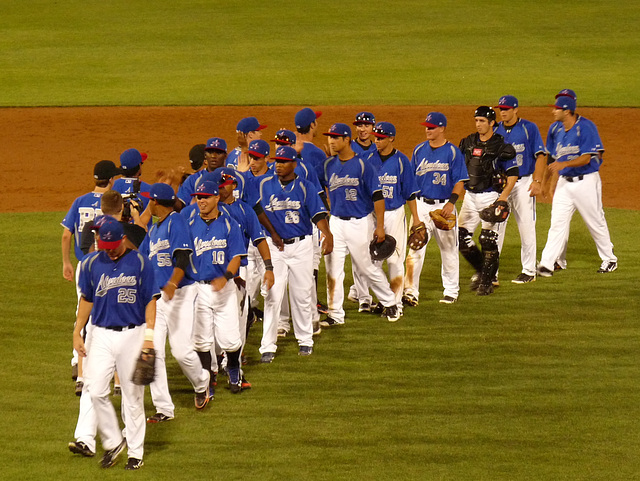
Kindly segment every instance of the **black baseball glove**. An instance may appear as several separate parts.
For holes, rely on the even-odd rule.
[[[132,377],[132,382],[137,385],[147,385],[154,381],[155,374],[155,350],[152,348],[143,348],[137,361],[135,370]]]
[[[386,259],[392,255],[395,251],[396,245],[396,240],[393,236],[389,235],[385,235],[384,241],[378,243],[376,240],[372,240],[369,246],[370,253],[372,260],[377,261],[382,261]]]
[[[509,212],[509,206],[507,202],[498,200],[489,206],[482,210],[481,210],[479,215],[482,220],[486,222],[492,223],[496,223],[503,222],[508,218]]]

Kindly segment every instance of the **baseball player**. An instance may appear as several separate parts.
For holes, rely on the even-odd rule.
[[[85,357],[85,389],[90,394],[105,452],[100,463],[104,469],[113,466],[126,445],[128,450],[127,470],[139,469],[143,464],[143,446],[145,434],[144,387],[133,384],[131,379],[141,348],[153,348],[156,301],[160,294],[155,282],[153,269],[144,256],[134,250],[129,250],[123,242],[124,234],[122,224],[113,218],[106,218],[99,228],[98,246],[100,250],[86,256],[81,265],[79,283],[82,296],[73,335],[73,344],[79,355]],[[122,375],[123,416],[127,439],[123,438],[114,407],[109,399],[109,384],[116,368]],[[81,333],[90,317],[93,328],[89,342],[86,347]]]
[[[347,124],[335,123],[324,135],[328,136],[329,146],[334,155],[325,161],[323,179],[328,188],[331,208],[330,228],[334,238],[333,252],[325,257],[325,263],[327,275],[327,296],[329,312],[328,316],[321,324],[328,327],[337,324],[344,324],[345,313],[343,308],[344,292],[344,264],[346,255],[350,254],[352,262],[363,275],[383,307],[383,315],[391,322],[397,321],[400,317],[394,294],[380,264],[374,264],[369,254],[369,244],[372,239],[382,243],[385,237],[384,221],[385,205],[383,194],[375,168],[356,154],[351,147],[351,129]]]
[[[104,160],[94,164],[94,175],[95,186],[93,191],[76,198],[61,223],[64,228],[61,239],[62,261],[63,266],[62,271],[64,280],[76,282],[76,287],[79,304],[81,295],[77,283],[80,267],[80,261],[84,255],[81,249],[81,235],[85,225],[92,222],[96,217],[102,214],[100,203],[102,195],[112,188],[115,177],[121,173],[112,161]],[[74,350],[72,358],[72,376],[76,382],[76,395],[81,395],[83,384],[82,362],[78,359],[77,352]],[[70,254],[72,241],[74,244],[74,253],[78,262],[75,269],[75,276]]]
[[[497,201],[506,201],[518,179],[519,173],[518,168],[513,160],[516,154],[512,145],[505,143],[502,136],[494,132],[496,117],[495,111],[486,105],[476,108],[475,114],[476,132],[461,140],[459,148],[464,155],[469,179],[465,184],[466,192],[458,220],[459,250],[476,271],[472,278],[471,287],[480,296],[493,294],[493,280],[498,270],[499,262],[498,238],[504,231],[501,223],[482,222],[479,216],[480,211]],[[472,239],[473,233],[480,223],[482,228],[479,240],[482,248],[482,253]],[[501,171],[505,173],[507,179],[505,185],[496,185],[496,177]]]
[[[264,210],[285,244],[282,252],[270,243],[275,279],[274,287],[265,296],[263,335],[260,350],[262,363],[272,362],[275,356],[279,315],[288,283],[294,333],[298,341],[300,355],[306,356],[311,355],[313,348],[313,331],[312,322],[315,303],[309,293],[315,290],[313,275],[313,252],[312,221],[316,224],[324,235],[323,250],[325,254],[331,253],[333,240],[326,218],[327,212],[314,187],[296,175],[297,153],[291,146],[279,146],[276,151],[275,162],[276,175],[267,176],[260,181],[258,205]]]
[[[503,136],[505,141],[513,146],[516,151],[516,161],[519,171],[519,177],[508,198],[510,213],[514,215],[518,226],[521,242],[521,254],[522,272],[512,282],[518,284],[523,284],[535,281],[536,277],[536,196],[540,194],[546,163],[546,151],[538,128],[534,123],[518,117],[518,111],[519,103],[517,98],[510,95],[500,97],[498,107],[502,121],[497,125],[495,132]],[[501,235],[497,241],[501,252],[505,236]],[[507,219],[503,225],[506,230]]]
[[[157,303],[156,322],[154,332],[154,344],[156,348],[156,376],[150,386],[151,396],[157,412],[146,421],[155,424],[173,419],[175,408],[169,392],[165,360],[165,344],[168,336],[172,354],[185,375],[191,383],[195,392],[195,409],[204,409],[211,398],[208,391],[210,379],[210,373],[203,368],[195,351],[191,338],[195,307],[196,292],[191,265],[193,246],[188,230],[188,225],[185,218],[173,210],[176,198],[172,187],[162,183],[152,184],[150,192],[141,194],[150,199],[151,212],[158,219],[149,232],[147,239],[141,248],[141,252],[148,257],[153,266],[156,280],[162,292],[162,296]]]
[[[373,138],[373,128],[376,122],[374,115],[370,112],[363,111],[357,114],[353,123],[356,128],[357,134],[356,139],[352,140],[351,146],[352,150],[362,158],[366,160],[368,156],[376,152],[376,147]]]
[[[317,119],[322,115],[322,111],[315,111],[309,108],[304,108],[297,112],[294,118],[294,122],[296,127],[296,141],[293,146],[307,165],[313,166],[320,181],[322,178],[324,161],[327,157],[326,153],[312,142],[317,135],[318,129],[318,123]]]
[[[249,168],[249,159],[247,153],[249,144],[253,141],[261,138],[263,129],[267,128],[267,125],[262,125],[256,117],[248,117],[240,120],[237,125],[236,129],[238,145],[228,156],[226,165],[242,172],[246,172]]]
[[[134,201],[135,205],[125,206],[125,212],[123,217],[127,220],[132,216],[128,211],[133,207],[142,212],[148,207],[149,200],[138,194],[142,191],[148,191],[151,186],[147,183],[139,180],[142,173],[141,166],[147,158],[147,154],[140,153],[137,149],[131,148],[124,151],[120,156],[121,171],[123,176],[115,181],[113,185],[113,189],[121,193],[125,199]],[[152,222],[150,217],[147,228],[151,228]]]
[[[602,160],[600,153],[604,151],[596,126],[591,122],[586,122],[576,112],[576,101],[570,96],[561,96],[556,99],[553,112],[554,120],[562,122],[564,132],[560,132],[550,153],[554,161],[548,165],[548,170],[553,174],[557,173],[559,177],[552,204],[551,221],[546,245],[543,250],[538,268],[538,276],[549,277],[554,273],[554,265],[568,240],[569,226],[573,213],[578,210],[590,231],[602,263],[597,273],[608,273],[617,270],[617,258],[613,252],[613,248],[602,206],[602,188],[599,171]]]
[[[447,117],[441,112],[430,112],[421,124],[425,127],[426,141],[419,144],[414,148],[411,161],[418,189],[417,218],[426,224],[428,240],[434,238],[440,250],[442,267],[441,275],[444,291],[439,303],[450,304],[457,302],[459,291],[459,269],[458,232],[456,228],[447,231],[436,228],[428,213],[441,208],[444,214],[456,213],[456,202],[464,193],[464,182],[469,180],[464,158],[458,147],[446,140]],[[426,245],[422,249],[409,251],[407,258],[407,271],[405,279],[403,302],[410,306],[417,306],[419,299],[419,281],[426,251]]]
[[[181,205],[179,210],[191,204],[193,200],[192,194],[195,193],[195,190],[203,175],[207,172],[212,172],[216,169],[225,165],[227,157],[227,143],[223,138],[213,137],[207,140],[204,149],[204,161],[205,169],[197,171],[188,177],[181,185],[177,193],[177,197]]]
[[[199,215],[193,217],[189,222],[190,232],[194,245],[195,278],[198,282],[198,295],[196,307],[196,317],[193,336],[196,350],[204,368],[211,372],[212,363],[211,352],[215,340],[222,351],[226,352],[230,390],[235,394],[242,390],[240,363],[242,340],[239,327],[239,315],[235,282],[229,282],[235,277],[240,266],[242,256],[246,255],[242,233],[238,224],[227,215],[218,210],[219,188],[214,182],[207,180],[199,184],[194,195],[199,206]]]

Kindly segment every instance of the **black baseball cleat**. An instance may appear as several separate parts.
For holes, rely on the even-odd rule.
[[[81,396],[84,385],[83,381],[77,381],[75,384],[75,392],[76,396]]]
[[[343,324],[334,319],[330,317],[326,317],[326,318],[320,321],[320,326],[325,327],[329,327]]]
[[[493,293],[494,289],[493,285],[492,284],[486,285],[480,284],[477,289],[476,294],[478,296],[487,296]]]
[[[457,302],[457,298],[455,298],[451,296],[444,296],[443,298],[439,300],[439,303],[448,304],[452,304],[456,302]]]
[[[383,315],[385,308],[382,304],[383,303],[377,302],[379,303],[376,303],[371,306],[371,310],[370,312],[374,314]]]
[[[298,354],[300,356],[309,356],[312,354],[313,350],[312,346],[300,346]]]
[[[563,267],[559,262],[556,261],[554,264],[554,271],[566,270],[566,263]]]
[[[527,273],[520,273],[516,278],[512,280],[512,283],[519,284],[523,284],[528,283],[535,282],[536,279],[535,276],[526,274]]]
[[[538,278],[539,277],[549,277],[553,276],[554,271],[551,270],[543,266],[538,266],[537,271]]]
[[[76,442],[69,442],[68,447],[69,451],[75,454],[79,454],[85,457],[94,457],[95,453],[83,442],[78,441]]]
[[[143,460],[141,459],[133,458],[129,458],[127,463],[125,467],[125,470],[137,470],[141,468],[144,464]]]
[[[103,455],[101,462],[101,468],[109,468],[116,464],[117,459],[124,449],[126,445],[126,439],[123,439],[121,443],[113,449],[106,451]]]
[[[325,304],[318,302],[317,305],[317,310],[320,314],[324,314],[324,315],[328,314],[328,308]]]
[[[152,416],[148,418],[147,419],[147,423],[152,424],[156,423],[160,423],[172,420],[173,418],[172,416],[168,416],[162,413],[158,412]]]
[[[263,363],[272,363],[275,357],[275,353],[273,352],[264,352],[266,353],[262,353],[260,362]]]
[[[611,262],[605,261],[598,270],[597,273],[609,273],[615,271],[617,268],[617,262]]]
[[[242,383],[240,374],[240,370],[238,368],[234,368],[229,370],[229,387],[232,394],[239,394],[242,390]]]
[[[385,307],[383,312],[382,317],[386,317],[389,322],[396,322],[400,319],[401,315],[400,311],[396,305]]]
[[[195,393],[194,403],[197,410],[201,410],[205,408],[209,402],[211,398],[210,395],[210,391],[211,390],[207,389],[204,391],[199,393]]]
[[[73,365],[72,366],[72,380],[76,381],[78,376],[78,366],[79,365],[75,364]]]
[[[402,295],[402,300],[403,304],[407,306],[414,307],[418,306],[418,299],[414,296],[411,294],[407,294]]]

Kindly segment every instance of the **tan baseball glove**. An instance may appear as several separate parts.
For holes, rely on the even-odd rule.
[[[410,248],[414,250],[418,250],[422,248],[426,245],[428,240],[428,236],[426,227],[423,221],[411,228],[410,233],[408,240],[408,244]]]
[[[453,212],[447,215],[443,215],[442,209],[435,209],[437,210],[430,211],[429,214],[435,225],[438,229],[443,230],[451,230],[455,227],[456,221],[456,217]]]

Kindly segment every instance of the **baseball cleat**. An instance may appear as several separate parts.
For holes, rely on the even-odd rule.
[[[240,371],[238,367],[233,369],[229,369],[229,387],[232,394],[239,394],[242,390],[242,384],[240,376]]]
[[[597,273],[607,273],[615,271],[617,268],[617,262],[611,262],[605,261],[598,270]]]
[[[241,377],[241,384],[242,390],[252,389],[251,388],[252,386],[250,382],[245,378],[244,373]]]
[[[554,271],[550,270],[547,268],[543,266],[538,266],[537,271],[537,275],[540,277],[550,277],[553,275]]]
[[[499,287],[500,285],[499,281],[497,277],[497,276],[492,279],[492,283],[493,287]]]
[[[125,467],[125,470],[137,470],[141,468],[144,464],[143,460],[141,459],[133,458],[129,458],[127,463]]]
[[[371,311],[371,305],[367,302],[360,302],[359,305],[358,312],[362,313],[363,312],[370,313]]]
[[[260,362],[263,363],[272,363],[275,357],[275,353],[273,352],[266,352],[261,355],[261,359]]]
[[[95,453],[83,442],[76,441],[78,442],[69,442],[68,447],[69,451],[75,454],[79,454],[85,457],[94,457]]]
[[[313,350],[312,346],[300,346],[298,354],[300,356],[309,356],[312,354]]]
[[[320,326],[320,321],[312,321],[313,333],[313,335],[319,335],[322,331],[321,324]]]
[[[318,302],[317,305],[317,309],[318,313],[326,315],[327,313],[328,315],[328,308],[325,304]]]
[[[396,307],[395,305],[384,308],[384,313],[383,311],[382,317],[387,317],[388,322],[396,322],[400,319],[401,315],[397,307],[397,306]]]
[[[418,306],[418,299],[414,296],[411,294],[404,294],[402,298],[402,300],[403,304],[409,306],[414,307]]]
[[[72,380],[76,381],[78,376],[78,366],[77,364],[73,364],[72,367]]]
[[[455,298],[451,296],[445,296],[441,299],[440,299],[439,303],[448,304],[452,304],[456,302],[457,302],[457,298]]]
[[[561,265],[557,260],[554,264],[554,271],[565,270],[566,268],[566,263],[563,265]]]
[[[385,307],[384,309],[384,307],[379,301],[377,304],[373,304],[372,306],[371,313],[381,315],[383,315]]]
[[[117,459],[123,450],[126,445],[126,439],[123,439],[119,445],[112,449],[105,452],[101,460],[101,467],[106,469],[111,467],[116,464]]]
[[[523,284],[528,283],[535,282],[536,279],[535,276],[526,274],[524,273],[520,273],[516,278],[512,280],[512,283],[519,284]]]
[[[114,396],[121,396],[122,394],[121,386],[119,385],[114,385],[113,397]]]
[[[75,392],[76,396],[81,396],[84,384],[83,381],[77,381],[75,384]]]
[[[152,416],[148,418],[147,419],[147,423],[152,424],[156,423],[160,423],[172,420],[173,418],[172,416],[168,416],[162,413],[158,412]]]
[[[492,284],[486,285],[484,285],[480,284],[476,292],[476,295],[481,296],[487,296],[493,293],[494,292],[494,288]]]
[[[209,402],[211,398],[210,395],[210,391],[211,390],[207,389],[205,391],[198,393],[195,394],[194,402],[195,406],[196,409],[201,410],[205,408]]]
[[[288,333],[288,331],[284,329],[278,329],[277,333],[277,337],[282,338],[286,337]]]
[[[473,291],[477,290],[480,284],[480,274],[481,273],[477,272],[472,275],[472,276],[470,280],[470,289]]]
[[[326,318],[320,321],[320,326],[325,327],[330,327],[332,326],[344,324],[344,322],[340,322],[330,317],[326,317]]]

